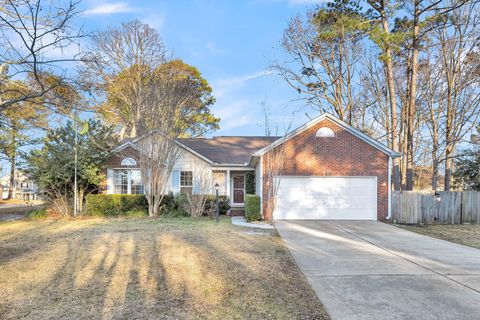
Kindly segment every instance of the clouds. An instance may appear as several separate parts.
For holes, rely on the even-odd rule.
[[[83,13],[83,15],[87,16],[104,15],[108,15],[122,13],[131,13],[139,10],[138,9],[138,8],[130,6],[128,3],[122,2],[113,2],[109,3],[104,3],[86,10]]]
[[[242,75],[225,78],[217,80],[213,82],[213,86],[216,97],[220,97],[224,95],[228,91],[234,89],[238,89],[246,85],[249,81],[257,79],[262,77],[271,75],[273,73],[268,70],[260,71]]]
[[[213,110],[215,115],[221,118],[220,128],[222,134],[228,134],[241,132],[245,135],[251,134],[253,128],[257,126],[261,120],[261,109],[259,104],[263,97],[257,93],[261,85],[261,80],[269,76],[272,72],[264,70],[254,72],[223,78],[212,81],[213,93],[217,100]]]

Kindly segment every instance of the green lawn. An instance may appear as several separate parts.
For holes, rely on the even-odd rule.
[[[436,225],[416,226],[398,225],[399,227],[421,234],[445,240],[469,246],[474,247],[480,249],[480,225]]]
[[[28,318],[33,319],[267,319],[327,319],[324,309],[295,264],[283,243],[275,231],[264,231],[252,235],[249,230],[231,225],[228,218],[223,218],[218,226],[210,219],[171,218],[145,219],[100,219],[21,221],[0,223],[0,319]]]

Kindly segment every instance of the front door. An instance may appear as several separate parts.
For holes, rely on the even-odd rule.
[[[244,198],[245,178],[243,174],[241,175],[233,175],[233,203],[236,204],[243,204],[244,202]]]

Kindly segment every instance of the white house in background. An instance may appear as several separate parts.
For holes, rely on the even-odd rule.
[[[33,200],[37,199],[38,193],[38,189],[37,185],[27,178],[23,172],[19,170],[16,170],[15,175],[13,187],[13,194],[12,198],[16,199],[27,200]],[[10,175],[5,175],[0,178],[0,188],[2,199],[6,199],[8,197],[8,193],[10,185]]]

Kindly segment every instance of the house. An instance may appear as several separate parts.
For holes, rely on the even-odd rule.
[[[19,170],[15,170],[13,188],[13,193],[12,198],[16,199],[27,200],[36,200],[38,196],[38,187],[31,181],[27,178],[23,172]],[[10,183],[10,175],[6,175],[0,178],[0,187],[2,199],[7,199],[8,195]]]
[[[391,184],[390,177],[392,158],[401,156],[379,142],[345,123],[332,115],[325,113],[281,137],[235,136],[222,136],[210,138],[187,138],[177,139],[178,147],[183,149],[182,157],[175,166],[168,183],[168,191],[174,193],[194,190],[198,167],[209,170],[213,178],[210,192],[214,193],[214,184],[218,184],[219,193],[230,197],[232,208],[242,209],[244,204],[246,173],[251,172],[255,178],[255,193],[261,197],[263,215],[266,220],[277,219],[333,219],[384,220],[390,217]],[[143,191],[137,159],[136,140],[127,140],[120,144],[107,167],[106,193],[118,193],[141,194]],[[284,156],[275,179],[279,179],[274,210],[270,209],[273,201],[269,187],[268,159],[272,159],[271,154],[281,150]]]

